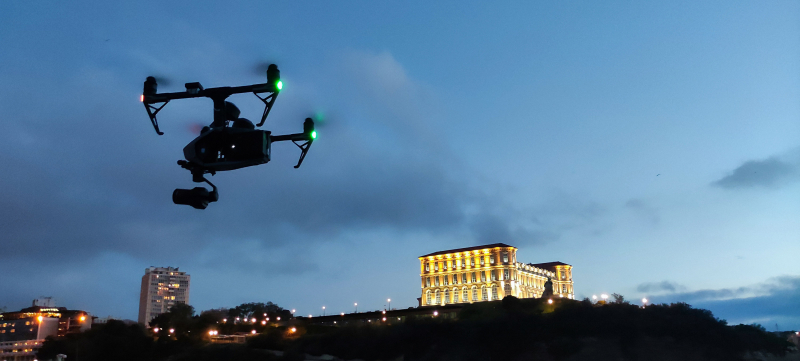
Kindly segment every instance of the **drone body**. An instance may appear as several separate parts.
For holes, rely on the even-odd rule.
[[[270,131],[255,129],[263,125],[282,87],[278,67],[272,63],[267,70],[267,83],[235,87],[223,87],[204,89],[200,83],[186,83],[186,92],[164,93],[158,94],[156,80],[153,76],[146,79],[141,97],[155,131],[160,135],[164,135],[159,129],[156,115],[170,100],[203,97],[212,99],[214,104],[214,115],[213,122],[201,130],[200,135],[189,143],[183,150],[185,159],[178,161],[179,165],[192,173],[194,182],[205,182],[212,186],[212,192],[200,186],[193,189],[176,189],[173,193],[173,203],[188,205],[198,209],[205,209],[208,203],[218,201],[219,195],[216,187],[204,177],[206,173],[214,174],[219,171],[227,171],[266,163],[270,161],[271,146],[273,142],[290,140],[301,149],[301,155],[295,169],[301,165],[316,135],[313,119],[308,118],[304,121],[302,133],[273,136]],[[256,125],[247,119],[239,117],[240,111],[234,104],[225,100],[231,95],[252,92],[266,105],[260,122]],[[268,93],[265,97],[259,96],[263,93]]]

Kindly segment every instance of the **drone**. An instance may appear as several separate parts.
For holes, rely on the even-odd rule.
[[[271,143],[281,141],[292,141],[302,152],[295,168],[299,168],[316,136],[314,122],[310,117],[304,120],[302,133],[279,135],[272,135],[270,131],[256,129],[264,124],[283,85],[280,79],[280,72],[275,64],[270,64],[266,71],[267,83],[242,86],[209,88],[205,90],[199,82],[185,83],[185,92],[157,93],[157,80],[151,76],[146,79],[140,100],[144,106],[157,135],[163,135],[159,128],[157,114],[172,100],[204,97],[213,100],[213,122],[201,129],[200,135],[183,148],[185,160],[178,160],[178,165],[191,172],[193,182],[199,183],[204,182],[212,187],[211,192],[202,186],[191,189],[175,189],[172,197],[175,204],[192,206],[197,209],[205,209],[209,203],[218,201],[219,193],[216,186],[205,177],[206,173],[213,175],[220,171],[227,171],[268,163],[271,157]],[[226,99],[231,95],[251,92],[266,105],[259,123],[255,125],[250,120],[240,117],[240,110]]]

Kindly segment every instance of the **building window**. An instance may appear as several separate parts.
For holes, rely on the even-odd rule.
[[[488,300],[487,290],[485,286],[482,286],[481,289],[481,300],[485,301]]]
[[[490,263],[493,264],[495,263],[495,255],[491,255],[490,258]]]
[[[496,270],[491,270],[493,271],[490,271],[491,276],[491,280],[494,281],[496,280]]]
[[[437,271],[439,270],[439,264],[440,263],[436,262],[434,264],[434,270]]]
[[[485,265],[485,259],[482,255],[480,258],[480,265],[483,265],[481,266]]]
[[[430,305],[432,300],[432,297],[430,291],[427,291],[426,294],[426,304]]]
[[[509,261],[509,256],[507,251],[503,251],[505,252],[502,252],[502,258],[504,263],[508,263]]]
[[[474,282],[472,283],[476,282],[476,272],[472,272],[471,277],[471,282]]]
[[[443,284],[445,285],[449,285],[449,277],[446,275],[444,275],[443,278]]]
[[[478,288],[474,287],[472,289],[472,300],[474,301],[478,301],[478,294],[477,289]]]
[[[437,291],[436,289],[435,294],[435,304],[441,304],[441,295],[438,289]]]
[[[457,266],[457,262],[456,260],[452,260],[452,269],[455,269]]]
[[[426,272],[429,272],[430,270],[430,266],[428,262],[425,263],[425,268],[424,268]]]
[[[426,287],[430,287],[431,285],[430,277],[426,277]]]
[[[439,286],[439,276],[437,276],[434,278],[435,286]]]
[[[463,302],[468,302],[469,298],[468,297],[469,292],[467,288],[465,287],[462,292],[462,298]]]
[[[505,296],[510,296],[512,292],[510,284],[506,284],[504,287],[504,290]]]
[[[486,282],[486,272],[484,271],[482,271],[480,272],[481,276],[481,282]]]
[[[504,269],[504,279],[508,280],[509,278],[509,271],[508,269]]]
[[[450,292],[447,288],[444,292],[444,303],[451,303],[450,300]]]
[[[459,301],[459,291],[457,288],[453,290],[453,303],[458,303]]]
[[[461,266],[462,268],[466,267],[466,261],[465,259],[461,259]]]
[[[462,273],[462,283],[467,283],[467,275],[466,273]]]
[[[443,270],[447,270],[448,266],[447,268],[448,264],[447,263],[449,262],[445,261],[442,264],[442,268]]]
[[[457,284],[458,278],[456,274],[455,274],[453,275],[452,276],[452,282],[453,284]]]
[[[493,285],[492,288],[492,300],[497,300],[499,299],[498,294],[497,285]]]

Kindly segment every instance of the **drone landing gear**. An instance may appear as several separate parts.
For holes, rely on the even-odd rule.
[[[218,201],[219,195],[217,187],[204,177],[205,170],[197,167],[186,161],[178,161],[178,164],[182,167],[191,170],[193,177],[193,181],[198,182],[204,182],[208,184],[213,188],[209,191],[203,187],[196,187],[192,189],[176,189],[173,193],[173,202],[176,204],[193,206],[193,208],[200,209],[205,209],[209,203]],[[208,172],[213,175],[215,172]]]

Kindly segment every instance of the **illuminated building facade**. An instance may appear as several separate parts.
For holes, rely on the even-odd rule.
[[[150,267],[145,270],[145,274],[142,278],[138,319],[138,322],[146,326],[152,319],[161,314],[168,312],[172,306],[180,303],[189,304],[189,298],[190,275],[185,272],[181,272],[178,268],[166,267]]]
[[[549,278],[553,284],[554,297],[574,298],[574,294],[571,265],[560,262],[529,264],[517,262],[516,257],[517,248],[502,243],[435,252],[419,257],[422,294],[420,306],[441,305],[499,300],[506,296],[513,296],[519,298],[540,298],[544,290],[545,283]]]
[[[64,307],[55,307],[51,299],[44,303],[39,300],[34,300],[34,306],[15,312],[0,313],[0,361],[25,361],[34,360],[36,351],[40,348],[45,338],[49,336],[61,337],[71,333],[82,332],[91,329],[92,317],[86,311],[69,310]],[[37,304],[46,304],[46,306],[37,306]]]

